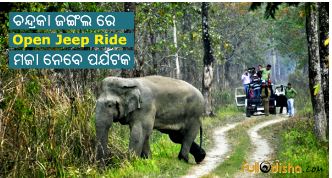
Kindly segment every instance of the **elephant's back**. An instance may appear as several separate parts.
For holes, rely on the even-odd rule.
[[[148,76],[140,79],[144,85],[150,89],[155,99],[155,103],[157,108],[157,116],[163,117],[176,118],[175,114],[181,117],[185,116],[189,113],[197,116],[202,114],[204,109],[204,100],[202,95],[200,91],[196,88],[190,84],[182,80],[175,79],[167,77],[157,76]],[[178,113],[174,113],[175,110]]]
[[[193,94],[198,97],[196,98],[204,101],[203,97],[200,91],[196,88],[187,82],[185,81],[172,78],[168,77],[158,76],[146,76],[148,77],[140,78],[146,82],[142,82],[155,90],[155,94],[159,94],[163,95],[166,94],[171,95],[173,94],[177,96],[181,93],[182,94]]]

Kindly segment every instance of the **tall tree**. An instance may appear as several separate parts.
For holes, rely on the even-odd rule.
[[[208,115],[213,115],[212,100],[211,92],[213,77],[213,64],[214,60],[213,53],[210,40],[209,35],[208,16],[209,4],[210,3],[204,2],[202,4],[202,34],[204,50],[203,65],[203,72],[202,87],[202,91],[205,101],[205,114]]]
[[[327,121],[326,106],[324,100],[324,88],[329,84],[324,82],[324,67],[327,67],[326,58],[328,55],[328,51],[321,46],[325,44],[320,40],[325,40],[328,35],[328,24],[328,8],[325,3],[320,4],[307,2],[305,3],[306,17],[306,33],[308,46],[309,62],[308,60],[309,68],[309,87],[311,95],[311,100],[313,109],[315,126],[315,133],[319,140],[323,141],[327,141],[327,137],[328,129]],[[265,14],[267,18],[271,16],[273,19],[276,10],[281,3],[267,3]],[[263,3],[253,3],[250,9],[255,9]],[[297,5],[300,3],[286,3],[289,5]],[[328,79],[328,75],[325,77]]]
[[[179,60],[178,49],[177,34],[176,22],[176,18],[174,14],[173,17],[173,38],[175,50],[175,54],[174,57],[175,55],[176,71],[176,78],[179,79],[180,79],[180,67]]]
[[[319,40],[318,19],[318,12],[317,3],[309,3],[309,2],[305,4],[306,8],[306,28],[308,45],[309,57],[309,83],[312,103],[313,105],[313,109],[315,124],[315,131],[318,138],[323,141],[326,141],[327,123],[325,110],[324,103],[323,90],[319,89],[322,83],[322,76],[320,62]]]
[[[135,68],[133,73],[132,70],[127,70],[125,69],[121,70],[121,76],[124,77],[129,77],[138,76],[142,75],[139,73],[141,73],[139,69],[140,69],[140,66],[141,62],[137,59],[135,57]],[[127,12],[132,12],[136,13],[136,6],[135,2],[125,2],[124,5],[124,11]],[[134,26],[134,30],[126,30],[123,32],[128,33],[134,33],[134,40],[136,35],[135,33],[136,31]],[[126,50],[133,50],[132,48],[123,48]],[[136,54],[135,48],[134,46],[134,50],[135,52]]]
[[[319,26],[319,38],[320,58],[320,63],[322,71],[322,86],[324,98],[325,107],[325,111],[327,120],[328,121],[329,115],[329,75],[328,64],[329,52],[328,45],[324,42],[328,39],[329,25],[329,3],[319,2],[318,5],[318,12],[319,18],[318,16]],[[328,126],[328,122],[327,123]]]

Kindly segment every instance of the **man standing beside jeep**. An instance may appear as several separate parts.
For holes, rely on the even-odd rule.
[[[285,95],[287,99],[288,116],[291,117],[293,117],[295,112],[294,109],[294,99],[297,93],[295,89],[293,87],[292,89],[291,83],[288,83],[288,85],[285,91]]]
[[[251,83],[250,78],[250,76],[247,69],[246,71],[245,69],[245,71],[241,77],[242,83],[243,83],[244,91],[247,96],[249,88],[250,81]]]

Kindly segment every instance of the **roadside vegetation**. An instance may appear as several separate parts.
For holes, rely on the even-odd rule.
[[[177,156],[181,146],[172,142],[166,135],[154,130],[151,140],[152,159],[140,159],[128,153],[129,128],[118,123],[114,123],[110,131],[109,140],[109,144],[111,155],[109,162],[105,170],[98,170],[94,156],[94,140],[95,130],[94,125],[95,103],[95,95],[91,90],[87,90],[83,96],[73,92],[72,98],[54,87],[52,80],[45,78],[41,79],[35,77],[36,73],[30,73],[24,76],[27,80],[22,82],[19,76],[9,84],[8,88],[11,88],[12,95],[5,99],[4,114],[6,129],[6,139],[1,140],[0,163],[0,175],[6,177],[20,177],[29,175],[36,177],[83,177],[87,176],[130,177],[140,177],[144,176],[151,177],[162,175],[166,177],[175,177],[186,174],[190,166],[195,164],[193,158],[190,159],[190,164],[178,160]],[[216,111],[217,117],[210,117],[202,118],[204,127],[204,136],[203,147],[206,149],[213,142],[209,140],[212,128],[228,122],[232,122],[236,120],[235,115],[239,113],[236,107],[232,106],[226,106]],[[199,135],[196,140],[199,141]]]
[[[314,133],[314,122],[312,118],[307,118],[300,116],[296,116],[296,117],[288,120],[280,124],[265,128],[261,132],[261,134],[269,138],[275,150],[274,160],[279,160],[280,163],[285,164],[289,163],[294,166],[300,165],[302,169],[302,173],[297,174],[295,173],[279,173],[271,174],[275,177],[328,177],[329,165],[328,160],[328,143],[319,142]]]
[[[289,163],[296,166],[297,165],[301,166],[303,173],[299,174],[283,174],[281,173],[271,174],[275,177],[328,177],[329,166],[328,159],[328,143],[319,141],[315,135],[314,130],[314,123],[312,107],[309,97],[309,91],[305,90],[300,90],[301,87],[305,87],[305,83],[294,79],[300,77],[295,74],[290,76],[290,80],[294,81],[295,86],[298,90],[298,94],[295,99],[296,113],[295,117],[288,120],[282,123],[267,127],[261,130],[260,134],[267,138],[272,146],[274,147],[275,153],[273,156],[273,160],[279,160],[280,163]]]

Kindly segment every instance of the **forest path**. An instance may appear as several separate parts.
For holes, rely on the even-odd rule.
[[[228,153],[230,149],[230,146],[227,139],[226,138],[226,133],[230,130],[234,128],[241,123],[245,121],[246,120],[243,121],[226,125],[226,126],[218,128],[214,130],[213,135],[214,146],[210,149],[207,152],[207,154],[203,162],[198,165],[193,166],[187,175],[186,175],[181,178],[193,178],[200,177],[207,174],[217,167],[221,162],[223,162],[226,156],[226,153]]]
[[[213,133],[214,146],[207,151],[206,157],[203,162],[198,165],[193,166],[190,170],[188,174],[181,178],[196,178],[201,177],[210,173],[219,165],[223,162],[228,155],[231,146],[230,146],[226,137],[227,132],[239,125],[252,119],[245,119],[243,121],[231,124],[226,125],[226,126],[215,129]],[[276,118],[271,120],[260,122],[249,129],[247,132],[250,138],[251,144],[253,148],[252,154],[250,156],[247,160],[250,165],[257,161],[264,160],[268,160],[270,154],[273,153],[273,149],[269,146],[268,141],[258,134],[258,131],[263,128],[286,120],[287,118],[277,114]],[[245,173],[241,171],[237,173],[234,177],[254,177],[258,174]],[[264,117],[263,115],[258,117]]]
[[[250,138],[253,151],[249,158],[246,159],[248,163],[252,168],[252,166],[257,161],[259,165],[263,162],[266,161],[271,162],[271,155],[272,155],[274,151],[272,147],[269,144],[268,140],[258,134],[259,130],[277,123],[282,122],[288,119],[288,117],[285,117],[281,115],[277,115],[275,119],[270,120],[263,122],[261,122],[252,127],[247,131]],[[262,177],[262,176],[266,177],[267,175],[262,174],[261,172],[257,174],[258,173],[243,172],[241,169],[234,177],[240,178],[255,177]]]

